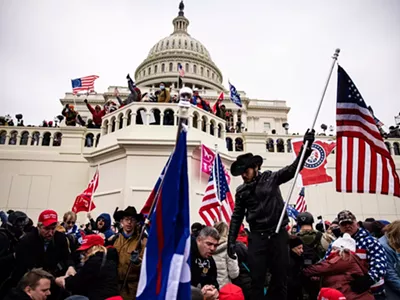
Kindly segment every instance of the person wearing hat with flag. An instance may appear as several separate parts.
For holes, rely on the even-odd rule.
[[[272,276],[271,284],[268,290],[268,299],[276,299],[283,300],[287,298],[287,272],[289,260],[288,245],[288,234],[285,229],[289,221],[286,214],[277,235],[275,233],[284,205],[279,186],[291,180],[295,175],[297,167],[300,162],[300,156],[290,165],[278,171],[268,171],[260,172],[263,161],[262,157],[251,153],[239,155],[231,167],[232,176],[242,176],[243,184],[238,187],[236,191],[234,210],[231,219],[228,241],[228,255],[235,260],[235,242],[245,215],[251,231],[249,238],[248,259],[252,281],[250,299],[264,299],[264,285],[268,267]],[[311,146],[315,138],[315,131],[306,131],[303,141],[309,143],[301,167],[312,152]]]
[[[81,246],[76,250],[81,252],[83,265],[74,276],[64,276],[56,278],[56,284],[70,292],[74,295],[80,295],[85,296],[92,300],[102,300],[119,295],[117,275],[117,268],[116,263],[107,257],[107,248],[104,247],[104,239],[100,235],[95,234],[91,235],[88,235],[83,238]]]
[[[118,279],[121,295],[124,300],[128,300],[135,299],[140,273],[142,259],[144,252],[147,239],[143,238],[140,242],[140,229],[138,225],[138,222],[142,221],[142,215],[137,213],[136,209],[132,206],[128,206],[125,210],[116,211],[114,214],[115,221],[120,222],[122,226],[122,230],[120,231],[119,235],[115,241],[114,246],[117,251],[119,256],[118,273]],[[133,255],[137,250],[138,255]]]

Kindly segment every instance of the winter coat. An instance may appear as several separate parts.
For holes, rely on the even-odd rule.
[[[385,251],[387,259],[387,272],[384,278],[385,282],[385,289],[387,293],[387,299],[389,300],[396,299],[400,299],[400,253],[397,253],[388,243],[387,236],[382,236],[379,240]]]
[[[167,89],[163,89],[165,90],[162,90],[158,96],[158,102],[162,102],[169,103],[170,101],[170,91]]]
[[[227,254],[227,243],[226,238],[221,238],[218,246],[213,256],[217,269],[217,280],[220,288],[227,284],[233,282],[231,281],[239,276],[239,272],[238,259],[234,260],[230,258]]]
[[[354,279],[353,275],[363,276],[367,270],[365,263],[355,254],[348,254],[348,260],[343,259],[336,253],[332,254],[325,260],[316,264],[306,268],[303,272],[305,276],[310,277],[316,276],[318,277],[322,277],[322,286],[335,289],[343,293],[347,299],[358,300],[375,300],[374,296],[368,291],[361,294],[357,294],[352,291],[350,284]]]
[[[92,228],[92,230],[97,230],[101,233],[103,233],[107,241],[111,236],[115,235],[115,234],[111,228],[111,216],[107,213],[101,213],[97,218],[95,222],[93,219],[90,220]],[[104,221],[104,227],[99,230],[97,227],[97,222],[100,220],[98,219],[103,219]]]
[[[65,107],[62,111],[62,114],[65,118],[65,124],[68,126],[76,126],[76,120],[78,113],[74,110],[68,109],[70,108]]]
[[[260,174],[251,182],[242,184],[237,188],[235,205],[231,220],[229,231],[229,236],[233,241],[237,236],[243,221],[244,216],[246,215],[246,220],[250,227],[250,231],[267,231],[274,232],[278,223],[284,204],[279,186],[293,178],[295,174],[298,163],[299,165],[300,155],[292,164],[280,170],[274,172],[270,171],[266,171]],[[285,227],[289,221],[286,213],[281,226]],[[305,154],[305,160],[311,154],[312,150],[307,150]]]
[[[128,270],[130,262],[131,254],[136,249],[139,242],[139,234],[137,233],[127,238],[122,231],[114,242],[114,247],[117,251],[119,256],[118,271],[118,278],[119,286],[121,287],[124,281],[126,273]],[[127,284],[121,292],[121,296],[126,300],[131,300],[135,297],[139,281],[140,271],[141,266],[132,265],[130,273],[128,276]],[[144,251],[144,246],[141,247],[140,257],[142,260]]]
[[[14,254],[16,246],[19,240],[15,236],[10,230],[2,227],[0,230],[0,286],[3,281],[9,277],[14,267],[15,261]]]
[[[213,257],[205,258],[201,257],[198,248],[197,244],[196,239],[191,239],[191,285],[195,287],[201,286],[201,288],[207,285],[212,285],[219,289],[219,285],[217,279],[217,268]]]
[[[29,270],[33,268],[42,268],[50,273],[54,276],[59,276],[64,275],[69,266],[74,266],[74,264],[69,251],[67,240],[65,234],[56,231],[52,240],[48,244],[46,250],[44,241],[40,235],[37,228],[33,228],[31,232],[25,235],[20,241],[16,248],[16,266],[13,275],[15,282],[18,282],[21,277]]]
[[[248,248],[243,242],[237,241],[235,247],[239,268],[239,275],[236,279],[232,279],[232,283],[238,286],[242,289],[245,299],[249,299],[251,287],[251,280],[250,271],[248,265]],[[238,241],[240,237],[241,236],[239,236]]]
[[[107,254],[102,252],[98,252],[89,258],[84,264],[82,268],[77,272],[75,276],[70,276],[65,279],[65,288],[73,294],[85,296],[92,300],[103,300],[110,297],[119,295],[117,273],[117,266],[114,261],[106,259]]]
[[[373,237],[363,228],[359,228],[357,232],[352,237],[356,242],[356,253],[361,260],[366,261],[369,267],[368,274],[375,283],[375,284],[371,286],[371,290],[375,293],[380,293],[384,289],[383,287],[384,281],[383,277],[385,276],[387,267],[385,251],[379,241]],[[330,245],[325,257],[328,257],[332,249],[332,245]]]
[[[93,122],[95,125],[100,125],[101,127],[102,121],[102,117],[106,114],[104,109],[99,110],[101,111],[97,111],[88,103],[86,103],[87,106],[89,110],[92,114],[92,118]]]
[[[4,299],[5,300],[31,300],[31,297],[22,290],[18,288],[13,288],[10,292]]]

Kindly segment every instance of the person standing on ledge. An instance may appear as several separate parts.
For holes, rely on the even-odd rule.
[[[235,250],[235,242],[245,215],[251,231],[249,238],[248,257],[250,272],[252,279],[250,299],[255,300],[264,299],[264,285],[268,267],[272,276],[271,282],[267,292],[269,300],[274,299],[285,300],[287,296],[287,270],[289,261],[288,242],[288,234],[285,229],[289,219],[285,214],[279,233],[274,234],[284,205],[279,186],[294,178],[297,166],[300,162],[300,154],[292,164],[278,171],[268,171],[260,172],[263,161],[262,157],[251,153],[247,153],[237,157],[236,161],[231,165],[231,172],[233,176],[241,175],[244,182],[236,189],[235,205],[231,220],[228,239],[228,254],[232,259],[236,259]],[[300,171],[305,161],[312,153],[311,147],[315,138],[315,130],[305,132],[304,143],[308,140],[308,145]]]

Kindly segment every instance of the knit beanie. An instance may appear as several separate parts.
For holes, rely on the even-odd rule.
[[[233,284],[229,283],[222,287],[219,292],[219,300],[245,300],[243,293],[240,287],[237,286]]]
[[[298,246],[303,244],[302,240],[297,236],[291,235],[289,241],[289,245],[290,249],[292,249]]]
[[[346,300],[346,298],[342,293],[335,289],[329,288],[322,288],[320,291],[318,298],[318,300]]]
[[[347,233],[346,233],[342,236],[344,237],[340,237],[335,241],[333,242],[332,247],[335,247],[341,249],[347,249],[353,252],[357,251],[356,250],[356,243],[354,239]]]

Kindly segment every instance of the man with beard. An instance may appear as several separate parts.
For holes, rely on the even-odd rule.
[[[275,233],[284,205],[279,186],[291,180],[295,175],[297,167],[300,162],[300,156],[290,165],[280,170],[260,172],[263,161],[262,157],[251,153],[238,156],[230,168],[233,176],[241,176],[244,182],[236,191],[235,207],[231,219],[228,241],[228,255],[235,260],[235,247],[236,239],[245,215],[251,231],[249,238],[248,255],[249,265],[252,281],[250,299],[259,300],[264,299],[264,285],[268,266],[272,276],[270,285],[268,289],[268,299],[285,300],[287,296],[287,272],[289,260],[288,253],[288,234],[285,228],[289,221],[286,214],[277,234]],[[309,143],[300,169],[301,169],[305,161],[310,155],[312,151],[311,146],[315,138],[314,131],[308,132],[304,135],[304,143]]]

